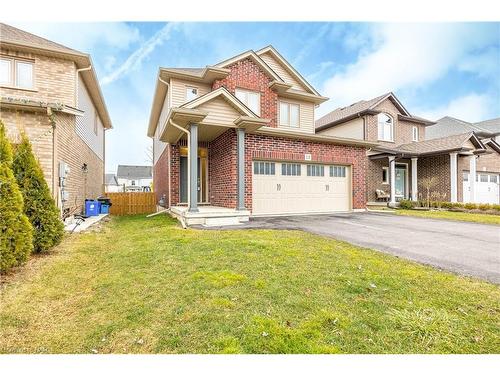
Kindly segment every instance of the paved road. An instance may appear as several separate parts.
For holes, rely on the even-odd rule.
[[[298,229],[347,241],[354,244],[378,250],[457,273],[479,277],[495,283],[500,284],[500,227],[491,225],[403,216],[383,213],[364,212],[348,214],[279,217],[267,218],[254,218],[249,223],[237,228]]]

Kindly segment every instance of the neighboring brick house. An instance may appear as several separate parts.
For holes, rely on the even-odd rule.
[[[34,152],[42,167],[45,177],[58,206],[67,213],[75,213],[81,210],[85,198],[101,195],[104,190],[105,130],[112,128],[111,123],[92,63],[90,56],[5,24],[0,24],[0,119],[6,124],[8,136],[14,143],[18,141],[21,132],[25,132],[30,139]]]
[[[472,123],[447,116],[437,121],[436,124],[427,128],[426,139],[433,139],[447,137],[454,135],[473,132],[476,136],[486,148],[486,152],[475,155],[476,163],[476,176],[475,187],[471,188],[471,160],[473,156],[464,156],[458,159],[458,200],[466,202],[472,201],[482,203],[500,203],[500,147],[498,142],[500,141],[500,118],[498,118]],[[475,197],[471,197],[471,191],[475,192]]]
[[[249,51],[217,64],[203,68],[160,68],[147,133],[154,141],[153,152],[154,156],[153,181],[158,200],[162,198],[176,215],[191,223],[199,222],[208,224],[209,219],[221,216],[233,216],[245,221],[251,215],[299,214],[344,211],[365,208],[366,200],[365,190],[366,150],[376,144],[363,140],[356,140],[315,133],[314,108],[327,99],[318,93],[272,46],[256,51]]]
[[[498,184],[494,187],[494,181],[498,181],[498,176],[493,178],[492,185],[485,190],[496,188],[492,198],[485,195],[481,184],[461,180],[476,180],[468,177],[465,172],[473,174],[485,163],[492,167],[492,160],[498,160],[499,145],[492,139],[482,140],[484,134],[478,132],[473,128],[465,128],[460,131],[453,131],[429,140],[426,133],[440,124],[410,114],[393,93],[388,93],[369,100],[365,100],[334,110],[316,121],[316,133],[374,142],[378,144],[367,152],[367,171],[366,186],[367,200],[371,203],[386,197],[393,204],[402,199],[420,199],[425,198],[421,183],[424,178],[435,177],[437,181],[432,190],[435,194],[434,199],[450,201],[467,201],[498,203]]]

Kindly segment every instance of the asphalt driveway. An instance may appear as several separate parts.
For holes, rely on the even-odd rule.
[[[357,245],[374,249],[464,275],[476,276],[500,284],[500,227],[491,225],[403,216],[382,213],[364,212],[348,214],[279,217],[267,218],[254,218],[248,223],[237,228],[298,229],[343,240]]]

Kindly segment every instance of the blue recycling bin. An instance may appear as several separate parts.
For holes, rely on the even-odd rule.
[[[100,202],[100,213],[103,214],[109,214],[109,204],[107,204]]]
[[[86,199],[85,202],[85,215],[88,216],[98,216],[99,214],[99,202],[94,200],[88,199]]]

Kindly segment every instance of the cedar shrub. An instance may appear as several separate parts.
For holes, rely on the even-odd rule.
[[[31,223],[34,229],[33,243],[35,252],[43,252],[58,244],[62,240],[64,227],[60,217],[59,211],[52,196],[43,174],[41,166],[33,153],[31,144],[27,136],[23,132],[20,145],[19,143],[15,149],[15,155],[13,165],[13,170],[24,199],[24,211]]]
[[[23,198],[18,185],[11,168],[13,162],[11,145],[6,135],[6,131],[4,125],[0,119],[0,272],[4,272],[15,266],[25,263],[33,249],[33,229],[27,217],[24,213],[24,209]]]

